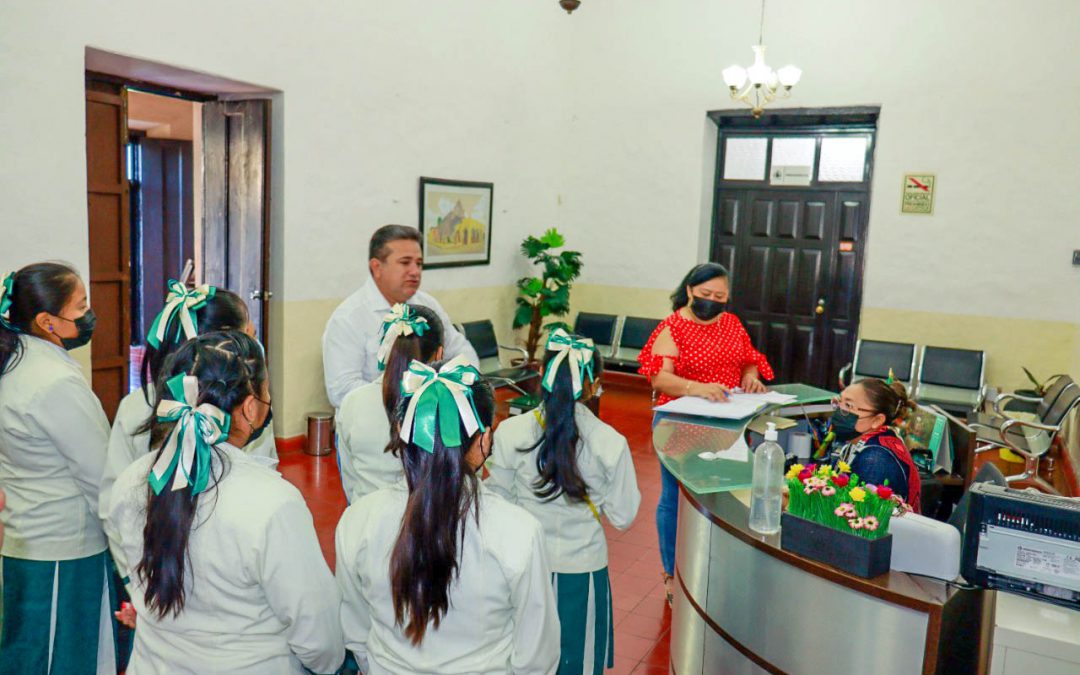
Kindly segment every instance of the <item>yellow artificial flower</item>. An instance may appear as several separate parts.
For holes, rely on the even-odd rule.
[[[788,480],[792,480],[798,477],[799,474],[803,471],[805,467],[801,464],[796,463],[792,466],[787,473],[785,478]]]
[[[850,473],[851,469],[850,465],[845,462],[841,460],[837,462],[837,467],[840,473]]]
[[[849,495],[852,500],[856,502],[863,502],[865,497],[867,493],[864,489],[860,487],[856,487],[849,492]]]
[[[817,475],[822,477],[827,478],[832,474],[832,469],[830,465],[826,464],[822,464],[817,471]]]

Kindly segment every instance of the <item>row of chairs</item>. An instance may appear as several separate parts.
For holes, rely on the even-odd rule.
[[[605,368],[624,372],[636,372],[638,365],[636,358],[661,320],[651,318],[580,312],[574,323],[573,332],[593,340],[605,360]],[[495,386],[507,386],[523,394],[527,393],[521,385],[538,376],[536,371],[525,367],[526,350],[517,346],[499,344],[492,322],[488,320],[479,320],[455,325],[475,349],[479,359],[479,368],[484,377]],[[516,353],[520,359],[507,367],[502,360],[502,351]]]
[[[891,374],[905,384],[921,404],[931,406],[948,414],[959,426],[975,436],[975,454],[1004,449],[1010,450],[1025,459],[1023,472],[1005,478],[1008,483],[1028,482],[1047,492],[1055,493],[1053,486],[1039,475],[1040,460],[1052,448],[1069,416],[1080,404],[1080,386],[1069,375],[1058,375],[1050,379],[1042,398],[1030,398],[1013,393],[1000,395],[994,400],[992,413],[982,412],[986,394],[986,355],[983,351],[924,346],[920,350],[913,344],[871,340],[858,340],[853,361],[840,371],[840,387],[869,377],[886,378]],[[1034,406],[1033,419],[1007,414],[1006,409],[1014,401]]]
[[[920,403],[937,406],[954,415],[965,417],[969,412],[980,409],[986,397],[986,356],[984,351],[927,346],[918,348],[915,344],[861,339],[857,341],[853,360],[839,372],[839,385],[841,389],[850,384],[866,378],[886,379],[891,373],[897,381],[901,381]]]

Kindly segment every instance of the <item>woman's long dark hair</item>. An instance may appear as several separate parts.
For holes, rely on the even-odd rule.
[[[716,278],[728,278],[729,273],[726,267],[717,263],[703,263],[695,266],[687,273],[678,287],[670,296],[674,312],[688,305],[690,300],[687,288],[699,285]]]
[[[393,418],[401,397],[400,387],[403,376],[410,362],[415,359],[430,364],[443,342],[444,331],[441,321],[436,313],[427,307],[410,305],[409,308],[416,316],[424,318],[429,326],[422,337],[415,332],[410,335],[398,335],[388,356],[383,376],[383,402],[392,426],[394,422]]]
[[[463,424],[460,431],[463,442],[462,447],[444,447],[439,433],[435,433],[434,451],[429,453],[413,443],[400,442],[399,453],[403,460],[409,495],[399,532],[390,557],[390,581],[396,624],[404,627],[404,633],[414,645],[421,645],[430,622],[436,630],[450,606],[450,584],[459,571],[459,542],[463,540],[466,519],[472,509],[479,524],[479,509],[476,496],[480,481],[466,463],[465,456],[481,432],[469,437]],[[471,388],[473,400],[480,422],[490,429],[494,413],[494,399],[490,386],[479,379]],[[404,417],[407,400],[399,404],[397,414],[398,426]]]
[[[565,359],[560,365],[550,392],[543,390],[544,430],[536,443],[518,451],[529,452],[538,449],[536,463],[539,476],[532,486],[534,494],[542,500],[552,501],[564,493],[570,501],[584,502],[588,496],[588,486],[581,474],[577,461],[577,454],[580,438],[575,415],[576,401],[574,397],[569,360]],[[593,379],[599,378],[603,369],[603,360],[598,350],[594,351],[592,359]],[[557,353],[549,350],[545,354],[545,363],[550,363]]]
[[[199,404],[208,403],[228,413],[241,404],[249,394],[260,398],[268,375],[262,351],[254,339],[239,331],[209,333],[198,336],[180,346],[165,362],[163,370],[155,384],[154,411],[168,392],[166,382],[173,376],[183,373],[196,376],[199,382]],[[193,496],[190,485],[174,492],[169,486],[156,496],[148,485],[147,519],[143,532],[143,555],[135,571],[146,584],[145,601],[148,608],[160,618],[179,615],[184,607],[186,595],[185,578],[188,544],[198,501],[205,493]],[[150,432],[150,447],[160,451],[175,423],[157,422],[155,412],[138,433]],[[228,470],[224,461],[219,473],[210,477],[209,489],[218,484]]]
[[[0,321],[0,376],[16,366],[21,357],[19,334],[31,334],[34,320],[39,313],[44,312],[58,317],[77,287],[78,273],[71,267],[62,263],[43,262],[28,265],[17,271],[13,276],[11,295],[12,303],[8,313],[7,327]]]
[[[206,304],[195,312],[197,334],[219,331],[242,331],[249,321],[248,309],[241,298],[229,290],[217,288],[213,297],[207,299]],[[165,333],[166,337],[161,343],[161,348],[156,348],[147,343],[140,371],[140,380],[145,400],[148,404],[152,404],[148,384],[156,381],[166,360],[182,343],[184,339],[180,330],[180,312],[174,312],[166,326]]]

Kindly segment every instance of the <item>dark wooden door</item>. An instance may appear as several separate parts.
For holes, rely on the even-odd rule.
[[[873,143],[873,128],[814,128],[740,130],[720,133],[711,252],[711,259],[728,267],[732,275],[732,308],[744,323],[756,346],[766,354],[780,382],[801,382],[834,389],[837,373],[850,360],[857,336],[861,302],[863,258],[868,221],[869,183]],[[858,158],[858,148],[864,147],[862,159]]]
[[[194,233],[192,141],[143,138],[134,143],[130,155],[134,164],[131,173],[133,202],[137,207],[136,225],[133,229],[133,256],[132,267],[136,289],[134,330],[140,341],[146,335],[153,318],[163,309],[168,279],[179,279],[186,262],[195,256]]]
[[[207,283],[224,286],[239,294],[246,302],[260,338],[268,350],[266,325],[269,307],[268,272],[269,243],[268,208],[270,102],[266,100],[207,102],[203,106],[204,188],[204,278]]]
[[[120,85],[88,78],[86,84],[86,136],[89,245],[89,286],[91,304],[99,320],[91,344],[92,386],[111,422],[122,397],[127,393],[130,334],[129,302],[130,294],[130,252],[129,201],[124,148],[127,134],[124,92]]]

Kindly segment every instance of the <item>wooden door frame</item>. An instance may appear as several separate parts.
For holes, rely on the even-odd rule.
[[[815,177],[811,186],[791,186],[792,189],[809,189],[835,193],[836,200],[841,199],[845,193],[861,193],[866,195],[866,218],[859,226],[858,237],[856,286],[852,291],[855,297],[853,311],[852,350],[857,341],[860,328],[870,205],[872,201],[873,161],[876,150],[877,124],[880,115],[880,106],[851,106],[845,107],[775,109],[756,119],[747,108],[708,111],[707,116],[717,127],[714,174],[711,190],[712,194],[708,258],[711,262],[719,257],[717,231],[722,219],[720,193],[725,188],[745,190],[784,190],[786,186],[773,186],[768,183],[771,170],[771,153],[767,160],[764,181],[724,181],[723,175],[725,140],[727,136],[766,135],[772,136],[797,135],[826,136],[832,134],[868,133],[870,137],[863,181],[857,183],[843,182],[820,184],[816,179],[820,155],[820,142],[815,154],[815,163],[811,175]],[[830,253],[830,269],[835,271],[839,252],[835,248]]]

